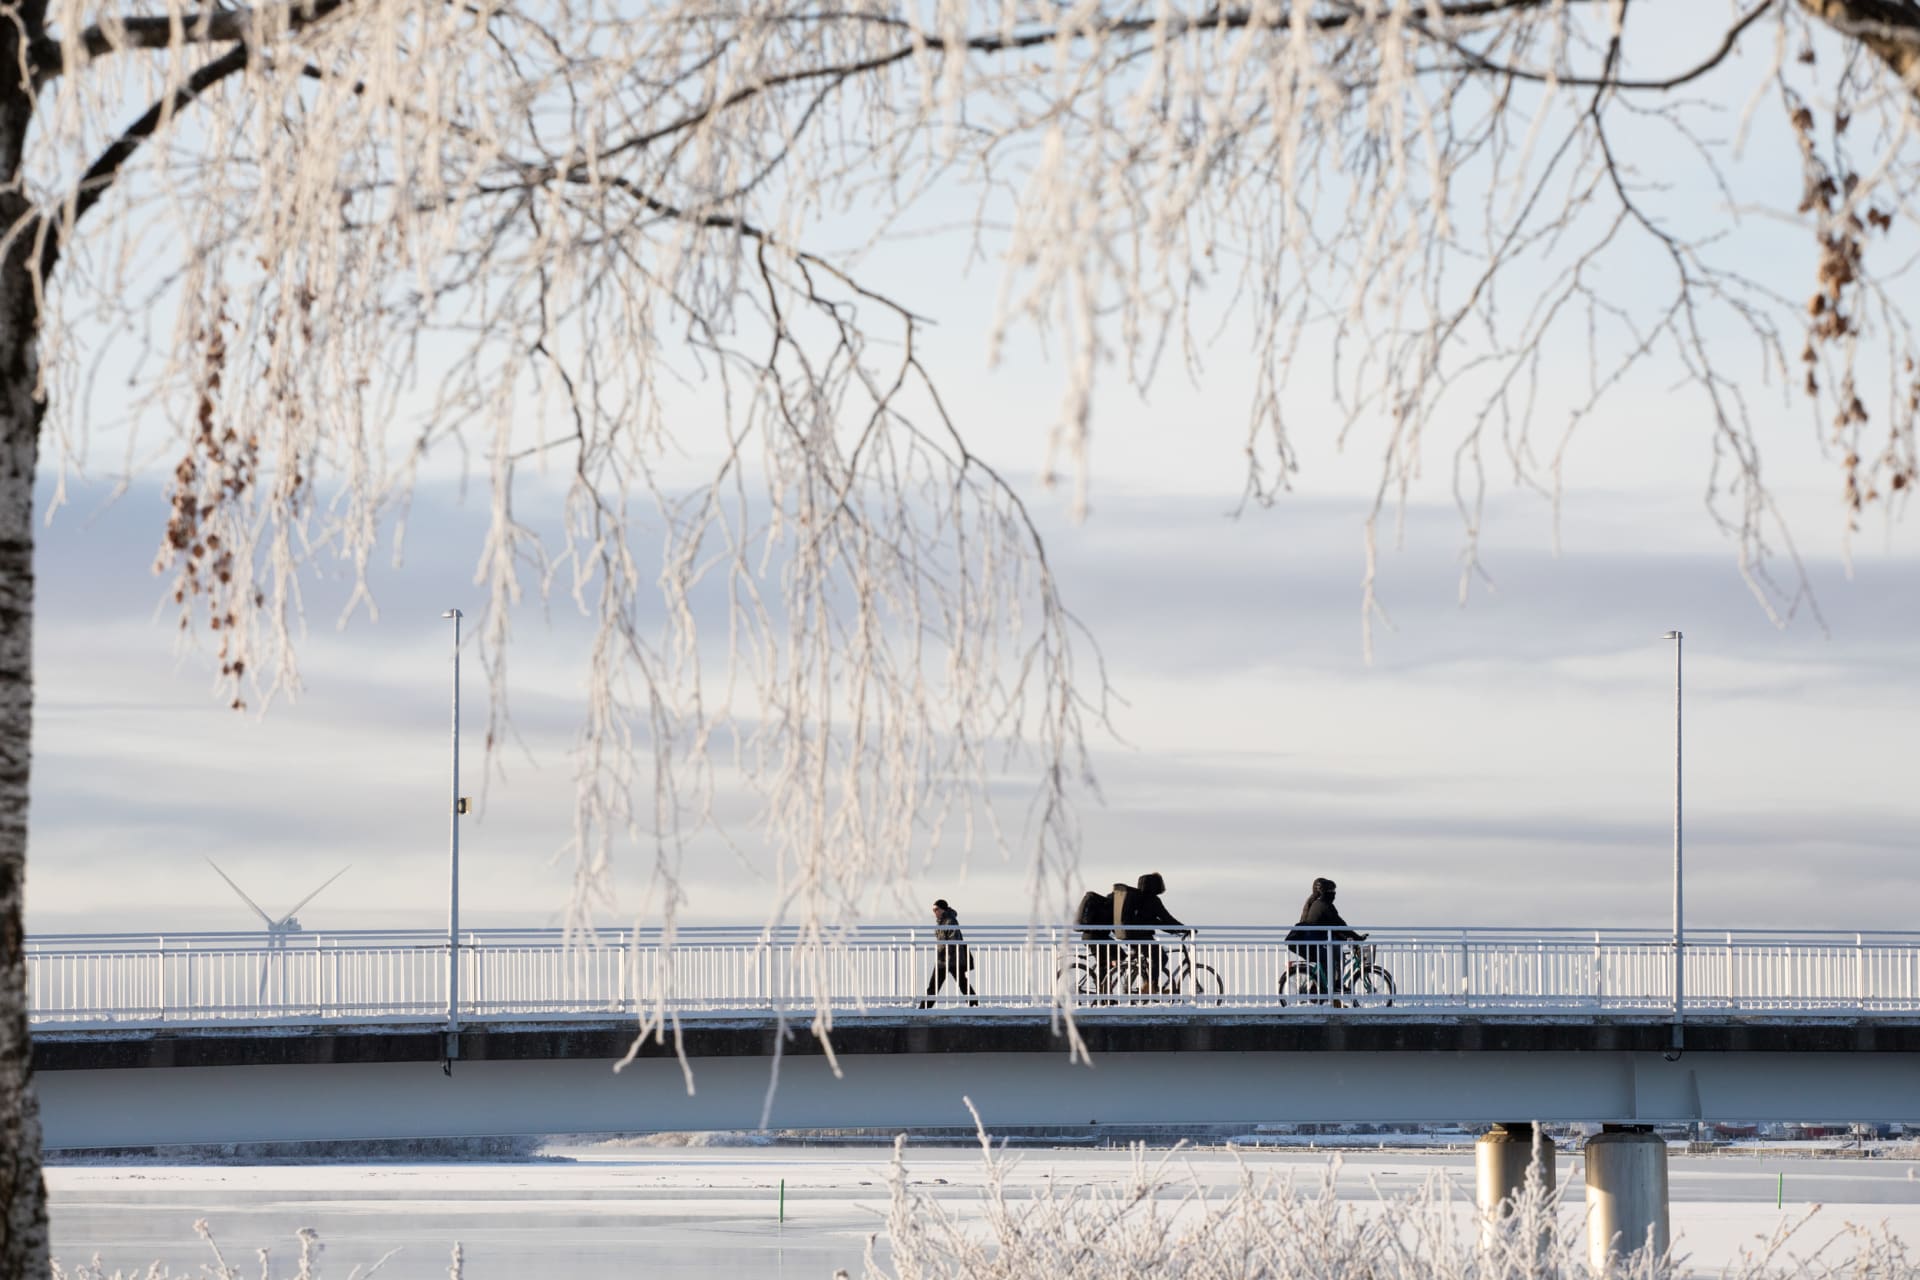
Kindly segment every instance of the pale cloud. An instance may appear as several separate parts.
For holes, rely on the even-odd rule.
[[[1102,794],[1083,803],[1086,886],[1163,870],[1177,911],[1194,920],[1289,920],[1313,875],[1335,875],[1353,912],[1375,923],[1660,925],[1667,911],[1671,769],[1671,651],[1656,636],[1674,624],[1688,630],[1690,902],[1702,925],[1904,927],[1920,874],[1920,806],[1910,745],[1920,697],[1911,639],[1920,620],[1920,560],[1898,547],[1859,555],[1850,578],[1837,558],[1809,559],[1829,631],[1804,618],[1779,631],[1755,607],[1730,560],[1687,535],[1661,536],[1680,510],[1616,495],[1577,495],[1571,506],[1607,510],[1605,538],[1577,524],[1561,558],[1516,535],[1490,549],[1501,590],[1457,604],[1449,509],[1413,508],[1407,551],[1388,556],[1382,587],[1394,618],[1369,667],[1360,651],[1358,538],[1352,503],[1311,499],[1234,523],[1210,499],[1116,497],[1089,522],[1048,529],[1067,598],[1100,639],[1120,694],[1119,739],[1094,743]],[[137,495],[89,521],[58,520],[43,542],[30,920],[35,930],[245,928],[250,918],[201,861],[213,856],[270,910],[282,910],[346,862],[355,870],[301,915],[312,927],[435,927],[445,919],[446,604],[471,597],[470,514],[422,496],[404,571],[380,570],[382,620],[335,631],[327,583],[313,593],[303,696],[260,717],[215,706],[202,657],[176,657],[146,559],[157,520]],[[510,750],[463,842],[465,917],[476,925],[554,923],[567,902],[572,740],[579,708],[578,626],[563,604],[518,626],[515,708],[526,751]],[[1017,847],[943,858],[871,913],[905,916],[935,892],[953,898],[974,922],[1024,920],[1030,889],[1018,834],[1030,785],[1016,766],[993,792]],[[752,798],[723,776],[722,807],[742,852],[696,840],[686,866],[693,920],[760,920],[772,904],[771,866],[754,838]],[[623,911],[638,907],[647,854],[631,850],[620,876]],[[469,724],[479,723],[478,673],[469,678]]]

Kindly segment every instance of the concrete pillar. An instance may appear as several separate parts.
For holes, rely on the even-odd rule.
[[[1536,1128],[1532,1123],[1498,1123],[1476,1143],[1476,1202],[1482,1214],[1480,1240],[1482,1249],[1494,1248],[1503,1236],[1514,1198],[1524,1190],[1528,1171],[1534,1159]],[[1551,1193],[1557,1186],[1556,1152],[1552,1142],[1541,1135],[1539,1139],[1540,1175],[1544,1191]],[[1544,1219],[1542,1246],[1551,1241],[1552,1221]]]
[[[1645,1127],[1605,1126],[1602,1133],[1590,1138],[1584,1147],[1589,1258],[1594,1271],[1603,1271],[1610,1255],[1624,1256],[1647,1247],[1651,1231],[1651,1245],[1657,1257],[1664,1257],[1670,1245],[1668,1165],[1666,1141]]]

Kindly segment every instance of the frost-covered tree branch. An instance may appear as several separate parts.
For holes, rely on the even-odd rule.
[[[673,925],[689,842],[718,833],[771,851],[776,917],[805,924],[819,946],[893,892],[916,859],[998,821],[985,783],[1009,764],[1033,780],[1020,842],[1049,908],[1065,903],[1088,731],[1105,713],[1105,681],[1006,465],[1035,464],[1085,506],[1096,394],[1208,376],[1219,333],[1245,335],[1246,497],[1271,503],[1291,485],[1305,431],[1380,458],[1368,547],[1437,457],[1458,499],[1469,584],[1492,473],[1558,501],[1572,448],[1639,379],[1659,378],[1717,459],[1702,485],[1761,601],[1782,617],[1808,602],[1756,429],[1761,395],[1810,413],[1834,460],[1843,519],[1905,502],[1916,480],[1914,338],[1903,301],[1915,220],[1911,0],[1459,0],[1259,0],[1246,4],[871,2],[840,8],[555,0],[318,0],[238,8],[15,0],[0,27],[0,623],[0,1112],[15,1165],[0,1172],[0,1277],[45,1271],[19,939],[31,714],[33,479],[41,455],[62,475],[98,445],[89,369],[127,368],[124,456],[157,459],[170,478],[156,565],[236,705],[295,688],[304,573],[325,564],[352,584],[348,613],[374,612],[368,569],[405,529],[419,485],[453,475],[487,495],[475,573],[487,599],[476,642],[493,684],[491,743],[511,732],[507,654],[516,616],[536,601],[568,602],[585,620],[574,854],[579,922],[607,895],[616,858],[637,854],[651,870],[647,918]],[[944,298],[887,260],[897,233],[960,222],[945,247],[991,266],[1001,291],[985,355],[1016,341],[1044,343],[1060,379],[1032,458],[990,459],[924,350]],[[1742,247],[1763,218],[1732,192],[1743,144],[1775,146],[1792,178],[1761,201],[1805,249],[1794,271]],[[757,797],[755,823],[721,824],[721,797],[738,786]],[[646,976],[659,1029],[671,991],[667,972]]]

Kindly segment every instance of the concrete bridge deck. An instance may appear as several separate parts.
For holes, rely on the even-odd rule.
[[[1092,1063],[1073,1062],[1054,1020],[1044,1015],[969,1017],[961,1013],[838,1019],[832,1039],[840,1076],[806,1026],[790,1024],[783,1042],[773,1016],[704,1020],[683,1029],[684,1065],[671,1043],[647,1042],[616,1072],[636,1033],[631,1020],[479,1023],[453,1033],[455,1059],[444,1073],[449,1032],[415,1025],[274,1027],[270,1032],[159,1028],[36,1033],[34,1055],[49,1147],[70,1148],[202,1142],[813,1127],[908,1127],[969,1124],[964,1097],[992,1124],[1084,1126],[1149,1123],[1598,1121],[1632,1123],[1788,1118],[1812,1121],[1920,1121],[1920,1019],[1753,1017],[1689,1020],[1683,1054],[1670,1061],[1671,1021],[1651,1016],[1401,1015],[1347,1010],[1285,1016],[1150,1014],[1080,1018]]]

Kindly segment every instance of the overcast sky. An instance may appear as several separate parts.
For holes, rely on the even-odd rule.
[[[1915,787],[1920,562],[1910,532],[1857,555],[1850,578],[1833,555],[1808,560],[1827,624],[1770,625],[1690,495],[1577,493],[1555,559],[1530,499],[1515,498],[1490,557],[1499,590],[1456,603],[1457,522],[1449,508],[1414,508],[1406,551],[1389,556],[1383,591],[1394,620],[1366,665],[1359,636],[1360,500],[1302,495],[1276,510],[1230,520],[1228,496],[1111,493],[1088,522],[1051,521],[1052,548],[1067,596],[1100,640],[1121,696],[1120,740],[1094,741],[1102,799],[1085,805],[1087,885],[1165,872],[1175,913],[1197,920],[1289,919],[1315,874],[1339,879],[1350,917],[1379,923],[1656,924],[1667,916],[1671,836],[1672,653],[1663,629],[1687,631],[1689,897],[1696,922],[1732,926],[1908,927],[1920,889],[1920,788]],[[225,711],[212,696],[205,655],[173,655],[170,617],[147,567],[162,517],[155,493],[141,491],[90,514],[85,499],[59,518],[43,543],[30,913],[33,930],[245,928],[248,914],[202,861],[210,856],[276,914],[344,864],[354,869],[301,915],[309,927],[433,926],[445,917],[448,604],[470,603],[472,513],[433,499],[420,504],[409,568],[384,586],[381,621],[334,631],[320,608],[304,654],[305,694],[260,716]],[[552,861],[568,835],[578,664],[569,627],[520,626],[517,714],[533,758],[511,752],[464,840],[466,918],[475,925],[553,923],[567,899],[568,875]],[[988,851],[925,871],[884,918],[942,894],[975,922],[1024,920],[1025,867]],[[758,920],[772,901],[746,827],[747,863],[704,844],[688,869],[692,919]],[[1014,769],[1002,788],[1011,814],[1030,781]],[[468,724],[479,723],[481,682],[469,679]]]
[[[1660,925],[1670,906],[1674,654],[1662,631],[1686,631],[1688,897],[1700,926],[1913,928],[1920,876],[1920,521],[1871,517],[1851,543],[1843,535],[1836,463],[1821,453],[1803,407],[1753,395],[1769,473],[1800,546],[1825,625],[1805,613],[1777,628],[1756,603],[1703,506],[1711,449],[1701,410],[1657,364],[1620,387],[1575,442],[1556,543],[1551,505],[1495,481],[1483,552],[1495,586],[1457,600],[1462,532],[1441,465],[1407,505],[1404,546],[1386,553],[1380,593],[1391,616],[1366,663],[1361,640],[1362,523],[1377,476],[1377,435],[1336,452],[1317,350],[1303,351],[1292,395],[1304,456],[1293,492],[1274,508],[1236,516],[1250,364],[1229,330],[1197,383],[1170,375],[1144,400],[1114,381],[1099,395],[1091,517],[1072,521],[1063,495],[1034,483],[1060,380],[1041,344],[1020,342],[991,370],[983,339],[998,279],[985,269],[963,278],[926,240],[881,248],[867,265],[938,303],[926,354],[978,448],[1017,479],[1044,524],[1063,594],[1100,642],[1123,706],[1114,737],[1092,743],[1102,795],[1085,803],[1087,887],[1161,870],[1174,913],[1194,921],[1291,921],[1313,876],[1337,878],[1348,919],[1365,924]],[[109,504],[110,475],[76,479],[72,501],[42,533],[28,922],[32,931],[245,929],[253,918],[205,864],[212,857],[270,911],[283,911],[343,865],[352,871],[300,914],[308,928],[439,926],[445,915],[448,606],[479,607],[472,579],[485,511],[430,468],[409,527],[407,565],[379,576],[381,620],[334,630],[325,582],[314,591],[301,697],[262,716],[228,712],[213,695],[206,653],[175,654],[172,615],[149,568],[167,515],[156,476]],[[569,833],[572,742],[583,682],[576,628],[529,611],[518,624],[516,714],[530,754],[508,753],[463,841],[465,919],[475,926],[555,923],[571,890],[557,855]],[[933,895],[949,897],[970,923],[1026,921],[1027,870],[1018,850],[926,868],[871,915],[920,918]],[[743,825],[738,856],[703,843],[687,869],[691,920],[759,921],[771,906],[767,861]],[[1796,161],[1761,132],[1747,169],[1773,203],[1793,203]],[[1812,237],[1766,233],[1779,255],[1780,287],[1790,295],[1812,277]],[[1014,768],[997,791],[1013,818],[1032,780]],[[1736,377],[1752,343],[1731,332],[1714,339]],[[1552,351],[1546,377],[1574,377],[1575,353]],[[481,723],[478,673],[469,681],[469,724]]]

